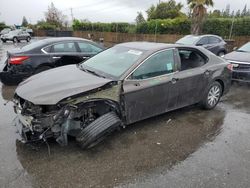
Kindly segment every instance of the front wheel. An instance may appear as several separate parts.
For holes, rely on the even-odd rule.
[[[1,42],[6,43],[6,40],[4,39],[1,40],[3,41]]]
[[[15,43],[19,42],[17,38],[15,36],[13,39],[14,44]]]
[[[202,106],[206,109],[210,109],[209,110],[214,108],[218,103],[219,102],[222,95],[222,87],[220,83],[216,81],[214,82],[210,85],[210,86],[203,99],[201,102]]]
[[[79,135],[77,135],[76,140],[79,144],[82,149],[91,148],[100,142],[106,137],[114,131],[120,126],[121,122],[121,121],[115,112],[110,112],[108,113],[103,115],[91,123],[85,128],[80,131]]]

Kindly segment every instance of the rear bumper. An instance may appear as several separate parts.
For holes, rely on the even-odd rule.
[[[232,80],[234,81],[249,82],[250,82],[250,70],[238,71],[240,70],[235,71],[234,69],[232,76]]]
[[[7,64],[5,64],[0,71],[1,71],[0,74],[0,81],[5,85],[17,85],[21,82],[30,75],[26,74],[28,73],[24,73],[20,72],[18,73],[11,71],[10,72],[7,68]]]

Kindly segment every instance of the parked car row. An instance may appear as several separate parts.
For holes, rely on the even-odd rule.
[[[116,45],[106,50],[94,42],[78,38],[55,38],[38,41],[16,50],[8,52],[8,58],[0,75],[1,81],[7,84],[13,84],[16,80],[20,82],[25,79],[17,88],[14,97],[14,109],[17,114],[16,125],[24,142],[30,142],[45,141],[50,138],[54,138],[60,145],[68,145],[68,136],[73,136],[82,148],[90,148],[102,140],[113,131],[142,120],[170,111],[194,104],[199,104],[206,109],[213,109],[218,103],[221,97],[229,91],[233,71],[236,65],[218,56],[224,49],[224,43],[221,38],[210,35],[197,37],[191,35],[181,39],[175,44],[170,44],[143,42],[131,42]],[[215,37],[219,43],[218,47],[201,46],[201,41],[206,37],[210,41],[210,37]],[[245,53],[249,46],[244,46],[236,53]],[[215,54],[211,53],[207,49],[212,50]]]

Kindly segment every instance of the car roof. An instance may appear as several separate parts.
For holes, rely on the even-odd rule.
[[[128,48],[140,50],[144,51],[148,51],[153,52],[158,51],[163,49],[174,48],[184,48],[182,47],[189,48],[193,48],[200,49],[200,48],[193,45],[187,45],[177,44],[165,43],[147,42],[129,42],[125,43],[117,44],[116,46],[126,47]]]
[[[74,37],[51,37],[53,38],[49,38],[43,39],[44,42],[51,43],[56,42],[67,41],[78,40],[92,42],[92,41],[82,38]]]
[[[189,35],[187,36],[192,36],[201,37],[199,38],[203,37],[207,37],[212,36],[213,37],[222,38],[220,36],[211,34],[205,34],[203,35]]]
[[[152,51],[168,48],[173,48],[179,45],[164,43],[147,42],[129,42],[125,43],[122,43],[115,46],[120,46],[129,48],[141,50],[146,51]]]

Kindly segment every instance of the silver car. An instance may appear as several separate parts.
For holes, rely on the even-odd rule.
[[[9,33],[2,35],[1,34],[1,39],[4,44],[7,41],[13,41],[15,43],[20,42],[22,40],[26,40],[28,43],[31,39],[31,37],[29,33],[25,31],[21,30],[13,30],[15,31],[10,31]]]

